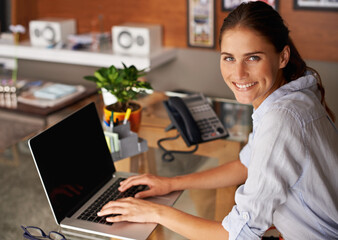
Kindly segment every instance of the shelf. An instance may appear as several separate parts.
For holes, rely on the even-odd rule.
[[[113,54],[112,47],[107,47],[107,49],[99,51],[83,50],[57,49],[52,49],[36,47],[31,46],[29,42],[24,42],[17,46],[10,44],[0,44],[0,57],[15,58],[28,60],[32,60],[50,62],[99,67],[107,67],[114,65],[119,68],[122,67],[122,62],[128,65],[134,65],[140,69],[153,69],[175,58],[177,53],[176,49],[172,48],[164,48],[160,51],[150,56],[143,57]]]

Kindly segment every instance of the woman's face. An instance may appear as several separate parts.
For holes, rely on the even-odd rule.
[[[273,45],[255,31],[241,27],[236,27],[233,29],[227,30],[223,35],[221,45],[221,52],[220,67],[223,78],[226,83],[233,92],[238,102],[245,104],[252,104],[256,110],[268,95],[284,84],[285,82],[282,76],[282,68],[285,67],[289,57],[289,46],[285,47],[281,53],[277,53]]]

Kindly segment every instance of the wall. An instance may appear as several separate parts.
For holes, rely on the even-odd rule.
[[[77,29],[79,33],[101,30],[110,31],[112,26],[127,22],[155,23],[163,25],[163,30],[164,38],[163,42],[164,46],[171,46],[184,48],[187,47],[187,0],[130,0],[126,1],[116,0],[49,0],[12,0],[12,22],[15,24],[19,23],[28,26],[29,20],[46,17],[54,17],[75,18],[77,22]],[[320,11],[298,10],[293,10],[293,0],[279,0],[279,11],[291,30],[291,35],[299,48],[300,52],[306,59],[328,61],[338,61],[338,15],[337,11]],[[229,12],[221,12],[221,0],[215,0],[215,9],[216,17],[215,30],[217,34],[216,39],[218,39],[218,32],[222,23],[224,18]],[[98,20],[100,15],[104,18],[101,25]]]
[[[288,26],[291,32],[290,34],[300,53],[304,59],[327,61],[338,61],[338,11],[327,11],[293,10],[293,0],[280,0],[280,13]]]

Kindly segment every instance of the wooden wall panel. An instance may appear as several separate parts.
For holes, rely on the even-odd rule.
[[[28,26],[28,20],[45,17],[56,17],[75,18],[77,21],[77,29],[79,33],[82,33],[100,29],[99,16],[103,15],[103,30],[110,31],[112,26],[127,22],[154,23],[162,25],[163,29],[164,38],[163,42],[164,46],[182,47],[187,47],[187,0],[89,0],[11,0],[15,9],[13,15],[14,23],[19,23]],[[305,59],[329,61],[338,61],[338,12],[324,11],[298,10],[293,10],[293,0],[279,0],[279,11],[289,26],[293,40]],[[224,18],[229,13],[221,11],[221,0],[215,0],[216,12],[215,30],[216,34],[216,49],[218,49],[218,44],[219,30]]]
[[[284,0],[280,2],[280,12],[285,21],[288,25],[291,32],[291,36],[300,53],[304,59],[331,61],[338,61],[338,11],[327,11],[305,10],[293,10],[293,0],[284,1]]]

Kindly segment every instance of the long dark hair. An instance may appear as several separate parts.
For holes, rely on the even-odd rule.
[[[325,101],[325,90],[322,84],[320,76],[314,69],[308,67],[300,55],[289,35],[290,31],[277,11],[276,11],[269,5],[261,1],[243,3],[230,13],[224,20],[220,33],[219,43],[221,44],[223,33],[227,30],[232,29],[238,26],[242,26],[253,30],[259,33],[267,39],[275,48],[278,53],[282,52],[285,46],[289,45],[290,51],[290,58],[288,63],[284,69],[283,67],[283,75],[286,81],[289,82],[295,80],[304,75],[307,70],[311,70],[316,78],[318,87],[321,93],[321,102],[324,107],[331,118],[334,122],[335,117],[332,111],[328,107]]]

